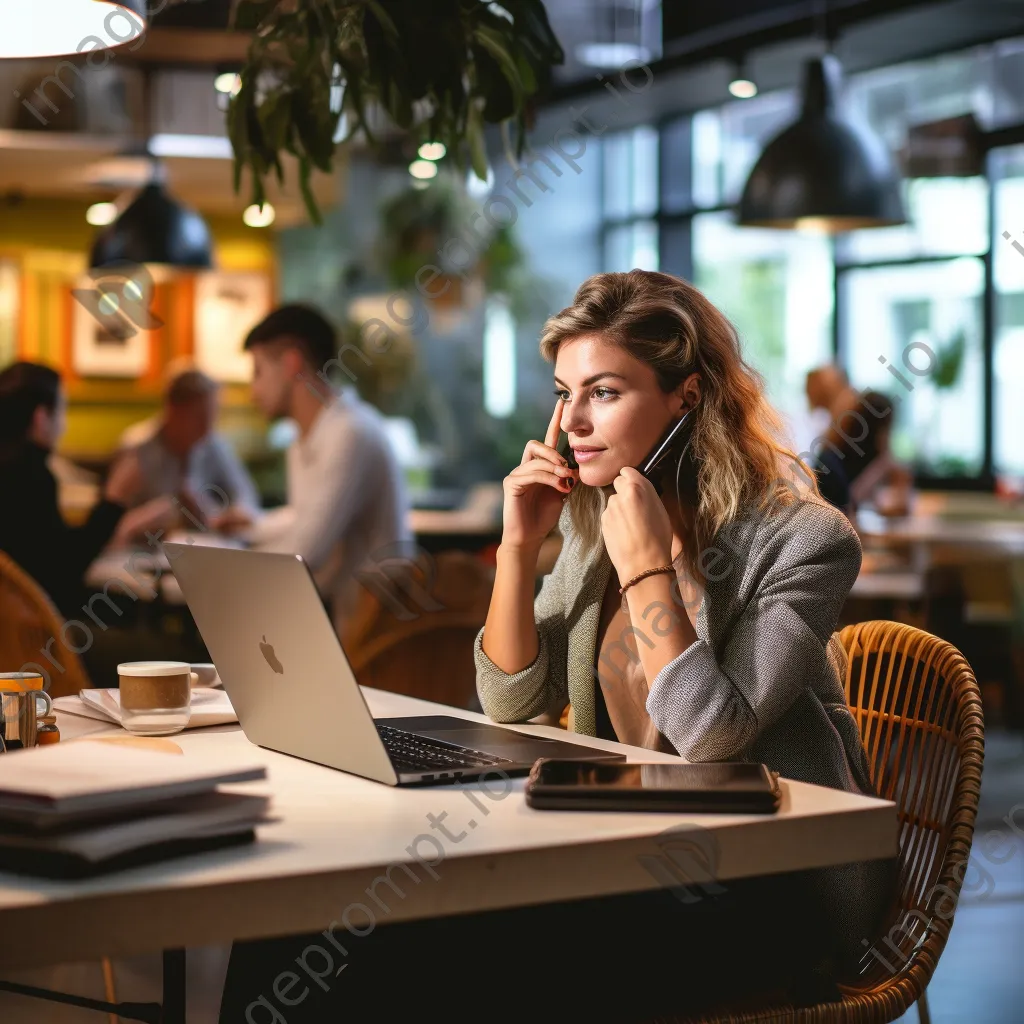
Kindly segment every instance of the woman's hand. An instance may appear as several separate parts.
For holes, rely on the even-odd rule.
[[[558,399],[543,442],[532,440],[526,444],[521,463],[503,481],[504,496],[502,545],[505,549],[538,547],[557,524],[563,503],[579,478],[556,449],[563,403]]]
[[[614,493],[610,495],[602,517],[602,529],[605,545],[621,585],[642,571],[671,563],[672,539],[672,527],[667,511],[654,486],[633,467],[624,467],[613,482]]]

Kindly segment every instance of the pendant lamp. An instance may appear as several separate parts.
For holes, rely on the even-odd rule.
[[[208,226],[200,214],[174,200],[159,181],[154,180],[147,184],[118,218],[97,235],[90,256],[90,267],[96,268],[118,263],[153,264],[184,268],[207,269],[213,267],[211,235]]]
[[[894,162],[884,143],[865,128],[844,120],[837,106],[842,77],[839,62],[830,52],[805,64],[801,117],[768,143],[750,174],[740,199],[737,220],[744,225],[783,228],[811,228],[831,233],[906,223],[906,217]]]
[[[90,269],[128,264],[187,269],[208,269],[213,266],[211,233],[200,213],[176,201],[165,189],[163,165],[152,154],[147,141],[135,147],[135,154],[150,160],[151,170],[150,180],[117,218],[97,234],[90,253]],[[151,98],[151,82],[149,72],[144,69],[141,93],[145,122],[142,139],[152,139]]]
[[[3,5],[3,27],[0,33],[0,58],[24,59],[69,56],[114,48],[139,40],[150,24],[145,0],[32,0],[32,2],[8,3]]]

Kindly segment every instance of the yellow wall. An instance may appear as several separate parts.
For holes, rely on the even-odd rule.
[[[0,257],[13,261],[21,274],[16,331],[18,357],[46,362],[63,370],[69,398],[68,430],[60,449],[67,455],[94,458],[110,453],[124,428],[158,410],[161,371],[171,358],[192,353],[193,275],[181,274],[157,284],[153,307],[165,324],[154,332],[149,369],[140,380],[90,379],[77,377],[71,372],[70,351],[72,304],[71,289],[86,269],[87,255],[96,230],[85,221],[86,201],[27,198],[17,204],[0,207]],[[272,233],[246,227],[238,217],[205,217],[214,237],[216,267],[225,270],[261,270],[270,274],[276,290],[276,275]],[[221,427],[244,448],[258,448],[265,426],[252,408],[244,385],[225,386]]]

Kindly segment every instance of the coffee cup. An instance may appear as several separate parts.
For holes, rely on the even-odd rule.
[[[191,688],[198,682],[198,676],[188,663],[168,661],[125,662],[118,665],[121,724],[129,733],[142,736],[165,736],[181,732],[188,724],[191,717]]]
[[[44,690],[45,686],[44,678],[40,673],[32,672],[17,671],[15,672],[0,672],[0,691],[11,691]]]
[[[38,731],[41,720],[52,713],[52,701],[48,693],[43,690],[32,689],[0,690],[0,752],[31,748],[37,745]]]

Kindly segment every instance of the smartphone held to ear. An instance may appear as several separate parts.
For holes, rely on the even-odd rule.
[[[640,464],[635,467],[645,478],[650,479],[657,469],[663,465],[672,457],[677,461],[683,457],[691,437],[695,421],[695,409],[691,409],[671,427]]]
[[[572,448],[567,434],[563,433],[556,449],[561,456],[566,459],[568,467],[575,470],[579,468],[578,463],[574,456]]]

